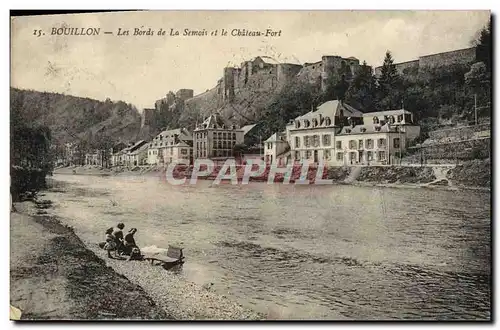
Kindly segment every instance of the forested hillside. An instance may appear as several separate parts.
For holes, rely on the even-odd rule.
[[[38,126],[45,126],[51,129],[53,144],[61,144],[67,142],[78,142],[83,139],[93,142],[103,135],[114,141],[134,141],[140,134],[141,119],[138,110],[132,105],[121,101],[115,102],[108,100],[104,102],[87,98],[83,98],[60,94],[11,88],[11,116],[15,111],[24,119],[27,125]]]

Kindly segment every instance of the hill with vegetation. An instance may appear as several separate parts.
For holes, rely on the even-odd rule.
[[[132,105],[121,101],[113,102],[108,99],[104,102],[96,100],[55,93],[33,91],[11,88],[11,114],[16,113],[30,125],[37,126],[45,126],[51,129],[53,144],[62,144],[68,142],[78,142],[84,139],[91,141],[97,140],[101,136],[105,136],[114,141],[134,141],[140,134],[141,117],[137,109]]]

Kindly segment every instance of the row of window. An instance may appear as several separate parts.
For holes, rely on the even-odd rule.
[[[366,159],[363,159],[363,153],[351,152],[346,153],[342,152],[336,152],[336,161],[343,161],[345,156],[348,155],[348,160],[354,163],[354,162],[371,161],[377,160],[378,161],[383,161],[387,160],[387,151],[379,151],[375,152],[371,151],[367,151],[366,155]],[[295,160],[299,160],[303,158],[308,159],[312,159],[314,155],[314,160],[318,162],[317,155],[317,150],[315,154],[312,150],[306,150],[305,152],[295,151]],[[323,150],[323,159],[327,160],[331,160],[331,150]]]
[[[236,133],[226,132],[214,132],[213,134],[213,138],[216,139],[236,139]],[[206,137],[206,132],[205,135],[204,137]],[[198,137],[201,138],[201,137],[202,136]],[[197,133],[200,134],[202,133]]]
[[[379,117],[375,116],[372,118],[374,124],[380,124],[381,121],[388,122],[392,124],[393,124],[396,122],[402,122],[403,120],[407,123],[411,123],[411,115],[409,114],[400,114],[395,118],[393,115],[385,116],[381,120]],[[397,117],[397,121],[396,119]]]
[[[236,143],[236,141],[214,141],[213,146],[214,149],[230,149],[234,147]],[[205,149],[206,147],[206,143],[204,142],[198,142],[196,143],[197,149]]]
[[[296,120],[295,123],[295,128],[302,128],[300,127],[308,128],[312,126],[312,127],[316,127],[320,125],[329,126],[332,124],[330,117],[325,117],[323,121],[321,122],[316,118],[310,119],[312,120],[306,119],[304,119],[302,124],[300,120]]]
[[[192,154],[192,149],[185,149],[180,149],[180,153],[184,155],[187,155],[190,150],[190,154],[191,152]],[[158,150],[149,150],[148,153],[148,155],[157,155],[159,154]],[[170,148],[170,155],[173,155],[173,148]]]
[[[164,142],[166,143],[160,142],[161,143],[156,142],[154,143],[154,147],[170,146],[168,145],[173,146],[174,144],[175,143],[171,141],[170,143]],[[153,147],[153,143],[150,143],[149,147],[151,148]]]
[[[365,140],[361,139],[357,141],[355,140],[349,140],[348,145],[349,149],[363,149],[364,143],[366,141],[366,149],[374,149],[374,139],[367,139]],[[319,135],[314,135],[312,136],[304,136],[304,147],[320,147],[320,142]],[[322,146],[331,146],[331,135],[323,135],[322,140]],[[383,148],[387,146],[387,142],[385,138],[377,139],[377,145],[379,148]],[[394,148],[400,148],[400,138],[394,138],[393,141]],[[295,148],[301,148],[301,141],[300,137],[295,137]],[[336,141],[336,149],[342,149],[342,141]],[[267,149],[270,149],[269,145]]]
[[[218,149],[212,151],[211,157],[230,157],[233,155],[232,150],[224,150]],[[207,153],[206,150],[197,150],[196,155],[197,158],[206,157],[207,157]]]

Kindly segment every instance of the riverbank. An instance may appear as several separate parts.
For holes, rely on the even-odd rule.
[[[101,259],[86,247],[71,228],[63,225],[55,216],[47,215],[46,208],[50,206],[50,202],[41,203],[23,202],[15,204],[17,212],[11,213],[10,248],[10,304],[22,311],[21,320],[116,320],[124,319],[131,320],[166,320],[172,318],[150,298],[142,288],[115,272]]]
[[[491,170],[490,160],[471,160],[458,165],[453,164],[445,165],[405,166],[359,166],[328,167],[323,173],[323,178],[338,184],[344,184],[401,187],[426,187],[424,188],[490,190]],[[141,176],[145,175],[165,178],[164,168],[160,166],[138,167],[132,169],[118,168],[108,169],[88,166],[76,167],[56,168],[55,174],[93,175],[104,176],[112,175],[127,176]],[[267,181],[268,169],[261,176],[249,178],[252,181]],[[310,169],[306,178],[314,182],[316,175],[316,169]],[[291,182],[298,181],[300,174],[300,168],[292,173]],[[217,175],[213,174],[207,177],[200,177],[200,179],[214,179]],[[278,183],[283,180],[283,174],[278,174],[276,178]],[[189,169],[182,174],[190,175]]]
[[[181,273],[168,272],[161,267],[152,266],[147,262],[110,259],[106,257],[106,252],[98,247],[98,242],[103,239],[96,236],[94,241],[90,242],[82,239],[85,249],[102,263],[107,270],[141,288],[158,309],[169,318],[177,320],[252,320],[265,318],[265,316],[244,308],[230,300],[226,296],[217,294],[211,290],[210,286],[198,285],[186,280]],[[50,219],[59,219],[63,223],[71,223],[64,213],[59,212],[73,192],[67,184],[49,179],[49,189],[43,192],[46,198],[52,201],[51,205],[42,211],[47,213],[42,217]],[[39,232],[41,228],[32,228],[30,232]],[[32,215],[36,220],[36,212],[31,211]],[[113,288],[108,288],[109,292],[113,292]],[[159,319],[153,317],[144,319]],[[19,307],[12,301],[13,306]],[[23,210],[20,214],[25,214]],[[139,306],[135,309],[140,310]],[[31,209],[35,209],[33,205]]]

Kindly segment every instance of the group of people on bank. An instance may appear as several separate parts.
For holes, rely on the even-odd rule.
[[[123,232],[125,225],[122,223],[117,223],[119,224],[115,227],[108,228],[105,233],[106,235],[105,242],[101,244],[102,248],[106,250],[109,258],[120,258],[120,256],[129,256],[129,260],[134,259],[140,259],[141,255],[141,252],[135,241],[134,236],[138,229],[132,227],[125,236]],[[113,257],[112,252],[115,252]]]

